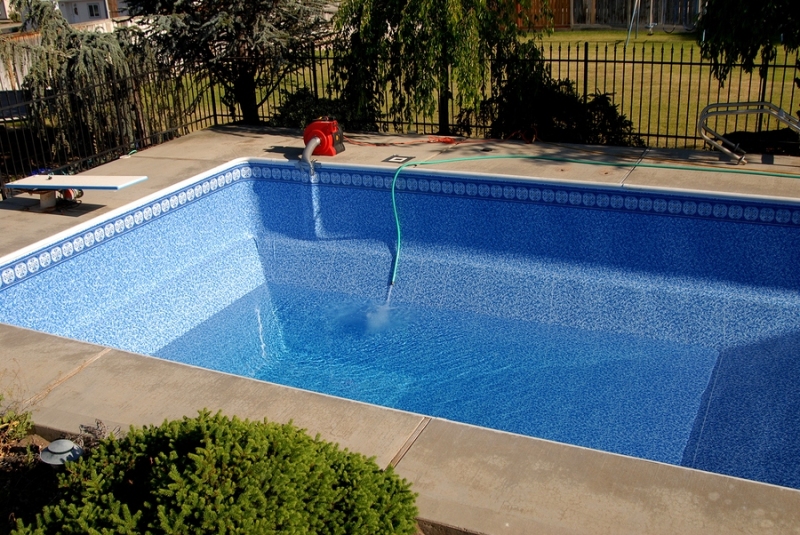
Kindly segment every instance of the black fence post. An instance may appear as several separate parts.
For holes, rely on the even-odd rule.
[[[312,78],[313,90],[315,101],[319,99],[318,83],[317,78],[317,56],[315,47],[313,41],[311,44],[311,62]]]
[[[765,58],[762,60],[762,64],[759,70],[759,73],[761,77],[761,85],[759,93],[759,102],[766,102],[767,79],[768,75],[768,70],[769,66],[768,62]],[[763,114],[759,114],[758,117],[757,128],[757,132],[761,133],[763,125]]]
[[[218,126],[218,122],[216,102],[216,93],[214,87],[215,87],[213,82],[211,82],[210,85],[211,101],[214,126]]]
[[[583,77],[583,99],[585,104],[588,100],[588,80],[589,64],[588,60],[589,48],[589,44],[587,40],[584,44],[584,54]]]

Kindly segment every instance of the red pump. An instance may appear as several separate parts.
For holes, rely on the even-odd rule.
[[[309,142],[315,137],[319,139],[319,144],[313,151],[313,155],[318,155],[333,156],[345,150],[343,139],[343,133],[338,123],[335,119],[328,117],[322,117],[313,121],[305,128],[303,139],[304,145],[308,146]]]

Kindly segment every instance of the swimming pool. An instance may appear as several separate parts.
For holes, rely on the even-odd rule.
[[[725,198],[409,169],[396,182],[404,248],[389,306],[385,302],[396,242],[389,190],[392,170],[321,164],[316,183],[289,162],[251,159],[233,162],[0,260],[0,312],[4,322],[181,362],[483,426],[799,488],[799,364],[800,274],[796,269],[800,240],[800,205],[753,199]]]

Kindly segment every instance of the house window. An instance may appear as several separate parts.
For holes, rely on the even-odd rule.
[[[99,4],[88,4],[89,16],[92,18],[98,18],[100,17],[100,13]]]

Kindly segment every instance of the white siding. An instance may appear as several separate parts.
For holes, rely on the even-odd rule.
[[[110,18],[105,0],[73,0],[71,1],[58,1],[58,7],[65,19],[72,24],[97,21]]]

